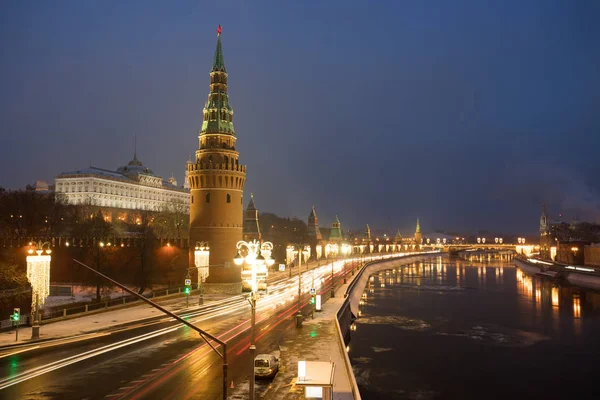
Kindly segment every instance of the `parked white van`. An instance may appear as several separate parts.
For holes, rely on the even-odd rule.
[[[277,374],[279,365],[279,359],[271,354],[260,354],[255,357],[254,365],[254,369],[255,377],[262,377],[273,378]]]

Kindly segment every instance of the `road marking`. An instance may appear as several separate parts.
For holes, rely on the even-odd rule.
[[[39,345],[33,347],[21,350],[7,354],[3,355],[0,356],[0,359],[3,358],[11,356],[17,354],[25,352],[39,348],[40,347]]]

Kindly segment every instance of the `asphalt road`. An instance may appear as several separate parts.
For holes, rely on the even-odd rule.
[[[145,321],[126,324],[87,336],[20,346],[0,351],[0,399],[189,399],[222,399],[222,359],[189,327],[165,317],[157,317]],[[247,385],[252,363],[248,354],[250,330],[250,305],[246,299],[240,296],[214,305],[184,309],[177,312],[195,325],[226,342],[228,346],[228,383],[233,381],[235,385]],[[276,352],[286,330],[295,328],[294,318],[297,308],[298,279],[293,277],[269,285],[269,294],[257,301],[256,354]],[[331,266],[315,269],[303,274],[301,306],[308,312],[310,287],[319,287],[319,293],[327,293],[330,286]],[[269,382],[257,382],[257,393],[266,390]],[[336,265],[336,279],[341,282],[342,266]]]

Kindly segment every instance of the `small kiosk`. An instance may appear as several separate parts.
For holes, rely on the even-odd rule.
[[[321,361],[306,361],[298,360],[298,377],[296,383],[297,386],[303,386],[305,389],[305,399],[314,399],[333,400],[333,395],[334,376],[335,368],[335,363],[330,361],[325,362]]]

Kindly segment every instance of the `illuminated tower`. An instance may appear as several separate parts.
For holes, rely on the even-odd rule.
[[[307,234],[309,237],[315,241],[320,241],[322,238],[321,232],[320,232],[318,224],[318,218],[316,215],[315,207],[313,206],[310,213],[308,217],[308,225]]]
[[[416,228],[414,236],[415,243],[418,245],[422,243],[422,236],[420,226],[420,222],[418,217],[417,219]]]
[[[258,219],[258,211],[256,207],[253,199],[253,195],[251,193],[251,198],[249,203],[246,209],[245,214],[243,230],[243,237],[245,241],[257,240],[261,240],[261,234]]]
[[[329,242],[332,243],[341,242],[343,238],[343,234],[341,228],[341,224],[339,220],[337,214],[332,224],[332,226],[329,237]]]
[[[190,229],[189,234],[190,250],[196,241],[207,241],[210,248],[210,269],[207,284],[234,284],[220,290],[241,291],[241,269],[234,266],[232,261],[237,253],[236,243],[242,239],[243,221],[243,191],[246,175],[246,167],[239,164],[239,154],[236,150],[236,135],[233,124],[233,110],[229,103],[227,88],[227,74],[224,61],[221,42],[221,28],[219,25],[217,43],[210,78],[209,94],[203,110],[203,122],[199,134],[199,147],[195,155],[195,163],[187,165],[191,191],[190,208]],[[210,285],[205,288],[210,291]]]
[[[311,254],[315,255],[315,257],[319,257],[317,250],[317,246],[323,246],[322,239],[322,235],[319,228],[318,222],[318,218],[316,215],[315,207],[313,205],[311,211],[308,217],[307,236],[306,242],[311,248]]]
[[[550,258],[550,249],[553,245],[551,236],[549,220],[545,203],[542,206],[542,211],[540,217],[540,224],[539,228],[540,236],[540,254],[541,258]]]

